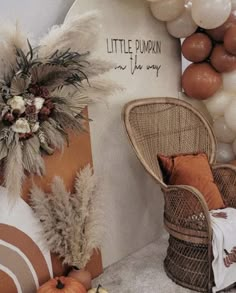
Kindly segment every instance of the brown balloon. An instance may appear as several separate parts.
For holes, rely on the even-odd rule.
[[[232,54],[236,55],[236,26],[233,26],[227,30],[224,37],[224,46],[227,51]]]
[[[236,10],[233,10],[230,15],[226,21],[225,23],[224,23],[220,26],[214,29],[212,29],[206,30],[206,33],[214,40],[220,42],[222,42],[224,38],[224,33],[225,35],[226,30],[235,25],[236,25]]]
[[[210,57],[211,65],[219,72],[228,72],[232,71],[236,69],[236,56],[231,54],[227,52],[222,44],[217,44],[219,45],[215,45],[215,46]]]
[[[186,94],[191,97],[200,100],[204,100],[212,96],[222,85],[222,81],[221,74],[217,73],[212,67],[212,66],[207,63],[200,63],[198,64],[192,64],[187,67],[182,76],[182,86]]]
[[[182,45],[182,53],[185,58],[190,61],[195,62],[201,62],[205,60],[209,55],[211,51],[212,47],[212,43],[210,39],[206,34],[202,33],[195,33],[185,39]]]

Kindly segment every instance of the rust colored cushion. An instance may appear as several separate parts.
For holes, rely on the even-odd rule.
[[[163,173],[164,181],[165,179],[166,184],[175,185],[188,185],[194,187],[200,191],[204,197],[208,206],[209,210],[216,209],[225,208],[221,195],[217,186],[214,182],[213,176],[208,160],[207,155],[203,153],[199,154],[191,155],[181,155],[169,157],[168,156],[158,155],[158,160]]]

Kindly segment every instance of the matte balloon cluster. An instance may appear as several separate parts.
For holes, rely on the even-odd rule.
[[[182,88],[187,96],[198,100],[204,103],[212,118],[213,126],[218,142],[217,160],[220,162],[228,162],[233,160],[236,155],[236,0],[149,0],[152,13],[158,20],[165,21],[168,32],[176,38],[183,39],[182,46],[182,53],[184,57],[192,63],[186,68],[182,76]]]

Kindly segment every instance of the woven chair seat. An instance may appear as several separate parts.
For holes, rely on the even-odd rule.
[[[160,185],[164,195],[165,204],[164,207],[164,224],[166,229],[169,233],[169,244],[166,257],[164,263],[165,270],[168,276],[178,284],[191,289],[202,292],[212,292],[214,281],[211,264],[213,259],[212,250],[212,230],[208,208],[204,198],[200,192],[194,187],[182,185],[176,186],[168,186],[163,180],[163,176],[157,158],[157,154],[170,155],[197,153],[203,152],[207,154],[209,162],[212,168],[214,179],[220,191],[226,205],[232,207],[236,207],[236,199],[234,195],[236,188],[236,167],[229,165],[215,165],[216,147],[216,141],[211,126],[201,113],[186,102],[175,98],[146,98],[132,101],[125,105],[123,112],[123,117],[126,131],[129,139],[138,158],[146,170],[156,181]]]

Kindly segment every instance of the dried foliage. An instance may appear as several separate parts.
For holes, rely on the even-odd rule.
[[[52,191],[51,194],[46,194],[35,185],[31,192],[31,203],[32,207],[42,224],[45,238],[51,251],[58,254],[63,259],[65,264],[76,266],[83,269],[92,255],[93,250],[101,246],[103,235],[103,213],[101,193],[97,178],[92,173],[90,166],[87,166],[78,174],[75,183],[75,192],[72,194],[66,191],[64,184],[61,178],[57,177],[54,180],[51,187]]]
[[[25,172],[44,175],[44,165],[41,153],[52,154],[56,148],[61,150],[68,141],[67,130],[70,129],[80,132],[85,130],[84,124],[85,120],[81,111],[89,104],[98,100],[111,93],[116,88],[114,84],[104,81],[101,75],[110,70],[113,65],[102,60],[92,58],[90,52],[95,46],[99,30],[99,18],[97,12],[91,12],[67,20],[60,26],[54,26],[41,40],[38,46],[33,47],[25,35],[18,26],[8,26],[7,30],[1,26],[0,35],[3,39],[0,45],[0,163],[4,165],[5,171],[5,183],[10,195],[20,195],[22,182]]]

